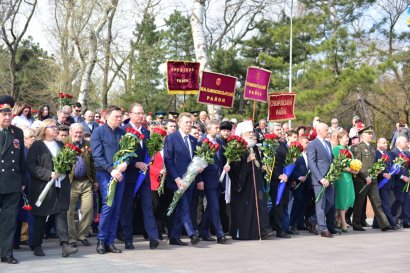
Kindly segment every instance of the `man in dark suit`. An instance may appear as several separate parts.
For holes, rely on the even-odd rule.
[[[369,126],[357,132],[362,140],[358,143],[350,147],[354,158],[359,159],[362,163],[362,167],[358,174],[353,178],[355,190],[355,200],[353,210],[353,229],[357,231],[365,231],[362,224],[363,207],[367,202],[367,196],[369,197],[373,210],[377,219],[378,224],[382,231],[386,231],[389,230],[390,225],[383,211],[381,204],[378,187],[378,183],[376,183],[377,177],[370,177],[368,171],[375,162],[376,154],[376,146],[370,143],[372,139],[373,133],[372,127]],[[362,189],[367,183],[367,187],[362,191]]]
[[[294,232],[297,229],[303,230],[307,228],[304,225],[304,217],[306,209],[307,204],[308,186],[307,186],[310,181],[310,175],[308,175],[309,169],[307,159],[306,147],[307,148],[309,141],[307,136],[300,136],[299,141],[303,147],[304,151],[302,152],[302,156],[297,159],[295,163],[295,168],[290,177],[290,181],[291,183],[290,187],[294,198],[290,216],[290,231]]]
[[[1,263],[17,264],[18,262],[13,256],[13,239],[16,226],[18,207],[21,192],[24,185],[25,171],[24,146],[24,139],[22,130],[15,126],[11,125],[12,115],[12,109],[14,106],[14,101],[12,97],[5,95],[0,96],[0,153],[1,157],[0,170],[0,237]]]
[[[316,128],[317,134],[317,138],[308,144],[307,153],[308,164],[311,171],[311,181],[316,197],[322,187],[326,188],[323,198],[315,204],[316,210],[316,218],[318,227],[317,228],[322,237],[332,238],[334,233],[335,211],[334,203],[335,195],[334,187],[330,185],[328,180],[324,178],[328,171],[332,162],[333,158],[331,147],[331,144],[325,140],[328,135],[328,126],[324,123],[319,123]]]
[[[222,244],[228,243],[228,241],[224,235],[219,214],[219,194],[222,188],[219,178],[224,169],[227,173],[231,167],[222,165],[223,163],[223,155],[220,148],[214,157],[214,163],[207,166],[201,174],[202,181],[197,184],[198,190],[204,190],[207,204],[201,223],[199,234],[203,241],[214,241],[216,240],[210,236],[209,229],[212,222],[217,238],[217,243]],[[216,139],[216,135],[220,133],[220,124],[216,119],[205,123],[205,128],[207,133],[207,137],[210,142],[214,144],[219,144],[222,148],[222,141]]]
[[[288,211],[289,195],[288,177],[283,173],[283,169],[285,165],[286,154],[288,153],[288,143],[290,143],[297,140],[297,134],[295,131],[291,131],[287,138],[285,142],[279,142],[279,146],[276,151],[275,157],[275,161],[274,170],[272,176],[270,188],[270,193],[271,199],[275,204],[274,204],[270,213],[270,218],[272,223],[273,229],[277,232],[276,235],[279,238],[290,238],[291,236],[286,232],[289,227],[289,216],[287,212]],[[281,180],[285,180],[285,188],[280,202],[276,205],[276,198],[278,190],[279,184]]]
[[[193,158],[197,143],[197,140],[193,137],[189,135],[192,125],[192,117],[190,113],[181,113],[178,120],[179,130],[174,133],[169,135],[165,138],[164,153],[164,161],[167,171],[167,178],[166,185],[175,192],[186,187],[185,183],[182,178]],[[193,228],[190,213],[190,205],[192,192],[195,182],[188,187],[178,203],[172,216],[173,217],[171,230],[170,233],[170,245],[189,245],[181,240],[181,235],[182,227],[185,227],[186,233],[191,239],[192,245],[196,245],[200,240]]]
[[[377,176],[377,180],[378,184],[385,178],[389,180],[379,191],[380,198],[383,211],[385,214],[392,230],[397,229],[398,227],[394,218],[391,212],[391,208],[394,200],[394,195],[393,190],[394,186],[394,182],[391,175],[389,174],[390,168],[392,164],[392,159],[395,156],[390,153],[392,152],[387,152],[388,144],[387,140],[384,138],[379,138],[377,141],[377,145],[376,156],[375,160],[377,161],[385,155],[389,157],[389,161],[385,163],[385,170]],[[373,224],[373,228],[379,228],[376,217],[374,217]]]
[[[71,116],[74,122],[72,123],[80,123],[84,121],[84,119],[81,115],[82,110],[82,106],[80,102],[76,102],[73,107],[74,112],[73,110],[72,116]]]
[[[133,240],[134,190],[139,176],[146,171],[146,175],[137,193],[140,199],[143,212],[144,227],[150,241],[150,248],[153,249],[157,248],[159,244],[158,232],[155,218],[153,212],[153,206],[151,189],[148,162],[144,161],[147,154],[147,148],[145,143],[151,133],[141,125],[144,120],[144,111],[142,105],[137,103],[135,103],[130,106],[130,120],[126,125],[122,127],[125,131],[127,127],[138,131],[144,135],[144,140],[136,150],[137,157],[131,159],[125,173],[125,188],[121,203],[121,214],[120,221],[123,232],[125,245],[125,249],[134,249]]]
[[[100,124],[94,121],[94,114],[92,111],[88,110],[84,115],[84,120],[80,123],[83,125],[84,129],[84,133],[88,133],[91,135],[95,129],[99,127]]]
[[[392,206],[391,210],[394,217],[402,218],[403,224],[403,228],[410,228],[410,192],[401,191],[406,184],[406,183],[410,183],[409,172],[409,164],[404,164],[399,173],[394,176],[394,190],[395,200]],[[396,140],[396,148],[392,151],[393,155],[393,160],[400,155],[410,160],[410,155],[408,151],[408,142],[407,138],[403,136],[399,136]],[[401,209],[401,213],[399,212]]]

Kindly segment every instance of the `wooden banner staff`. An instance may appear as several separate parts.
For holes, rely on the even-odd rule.
[[[253,109],[252,122],[254,123],[255,122],[255,118],[256,104],[256,100],[254,100],[253,103]]]
[[[259,212],[258,198],[257,193],[256,182],[255,173],[254,164],[254,160],[252,160],[252,169],[253,179],[254,189],[255,199],[257,215],[258,232],[259,238],[260,243],[261,241],[261,230]]]

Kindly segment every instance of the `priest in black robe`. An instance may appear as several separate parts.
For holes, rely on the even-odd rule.
[[[241,161],[231,163],[231,169],[229,173],[231,180],[231,227],[230,232],[233,239],[244,240],[249,240],[266,239],[272,237],[273,233],[269,223],[269,219],[267,205],[267,195],[264,186],[265,182],[262,172],[262,167],[261,158],[256,145],[256,138],[253,132],[253,126],[251,121],[246,121],[238,124],[236,134],[242,136],[248,143],[248,148],[242,157]]]

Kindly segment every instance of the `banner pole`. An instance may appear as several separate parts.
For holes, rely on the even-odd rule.
[[[254,99],[253,108],[253,113],[252,118],[254,124],[255,121],[255,116],[256,106],[256,102]]]

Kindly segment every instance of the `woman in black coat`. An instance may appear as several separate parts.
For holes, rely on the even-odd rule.
[[[27,164],[31,177],[31,182],[29,192],[29,196],[30,202],[33,206],[32,214],[34,215],[33,250],[34,255],[39,256],[46,256],[41,248],[45,224],[48,216],[54,215],[55,217],[57,231],[62,247],[62,256],[66,257],[77,252],[77,249],[68,244],[68,236],[67,213],[70,201],[70,183],[67,174],[59,174],[55,173],[52,158],[56,156],[64,144],[55,140],[58,133],[56,122],[50,118],[42,122],[37,133],[38,140],[33,143],[28,152],[27,159]],[[38,207],[34,205],[47,183],[47,182],[54,178],[57,182],[49,190],[41,205]]]

